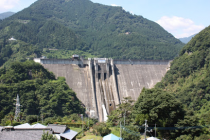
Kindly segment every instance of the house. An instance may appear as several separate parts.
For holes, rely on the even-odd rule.
[[[78,132],[68,129],[69,128],[65,125],[52,124],[48,124],[47,128],[52,128],[54,132],[53,133],[53,134],[57,134],[56,137],[62,140],[76,140],[76,135],[77,137]]]
[[[63,140],[76,140],[76,137],[78,133],[74,131],[69,129],[66,125],[48,124],[48,126],[44,126],[44,125],[38,123],[33,125],[31,125],[27,123],[24,124],[16,126],[10,126],[0,127],[0,140],[26,140],[40,140],[43,134],[44,133],[49,132],[47,133],[55,135],[58,139]]]
[[[49,132],[47,133],[51,134],[54,132],[49,128],[22,128],[6,127],[4,127],[0,132],[0,140],[39,140],[41,139],[44,132]]]
[[[155,137],[150,137],[146,139],[149,140],[161,140]]]
[[[48,124],[47,128],[52,128],[54,132],[54,134],[58,134],[63,133],[67,130],[67,126],[65,125],[52,124]]]
[[[12,37],[12,38],[9,39],[9,41],[16,41],[16,39]]]

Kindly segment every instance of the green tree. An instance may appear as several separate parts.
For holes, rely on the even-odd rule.
[[[14,117],[15,117],[13,113],[10,113],[8,116],[8,117],[10,121],[11,126],[13,126]]]
[[[194,116],[194,112],[192,110],[188,110],[188,112],[187,110],[184,116],[184,119],[180,119],[175,126],[177,127],[187,127],[192,126],[195,127],[200,125],[199,123],[199,119],[195,114]],[[201,129],[203,128],[193,128],[189,129],[191,128],[187,129],[187,128],[186,129],[176,130],[175,132],[177,137],[178,136],[186,136],[184,135],[189,136],[193,138],[198,137],[199,137],[200,134],[202,134],[202,132],[206,132],[207,135],[208,131],[209,130],[205,131],[205,128]]]
[[[134,106],[134,108],[132,114],[135,119],[135,124],[140,125],[144,124],[145,119],[149,120],[148,121],[148,124],[157,124],[157,126],[162,127],[174,127],[178,120],[184,118],[184,111],[181,102],[177,100],[174,96],[170,94],[165,91],[158,89],[146,89],[144,88],[141,93],[137,101]],[[160,137],[169,138],[173,137],[174,134],[173,131],[158,131]]]
[[[95,123],[97,124],[93,125],[93,129],[96,130],[96,134],[98,134],[102,136],[104,136],[110,133],[111,131],[107,125],[105,124],[107,123]]]
[[[139,127],[134,125],[130,125],[123,127],[122,134],[122,136],[123,140],[139,140],[141,136],[139,132]]]
[[[21,62],[17,62],[11,65],[11,67],[7,69],[0,70],[1,74],[0,79],[0,110],[6,115],[14,109],[13,102],[14,104],[14,99],[17,95],[18,92],[20,96],[21,112],[29,117],[27,117],[27,122],[33,122],[37,120],[37,115],[44,114],[45,118],[50,117],[59,116],[61,117],[75,113],[78,114],[84,113],[84,109],[81,105],[81,103],[76,96],[75,92],[70,89],[66,83],[64,78],[58,78],[58,80],[55,80],[55,76],[51,73],[46,70],[43,66],[32,61],[27,61],[23,63]],[[18,118],[22,120],[22,115]],[[36,115],[33,117],[30,115]]]
[[[121,103],[122,104],[117,105],[117,106],[116,110],[112,111],[110,115],[109,114],[107,123],[111,126],[116,125],[114,124],[119,124],[120,120],[121,121],[123,125],[124,121],[124,116],[125,118],[125,125],[128,124],[130,124],[132,121],[131,113],[133,109],[133,102],[134,102],[131,97],[124,97]]]
[[[4,114],[2,110],[0,113],[0,122],[1,124],[1,120],[4,118]]]

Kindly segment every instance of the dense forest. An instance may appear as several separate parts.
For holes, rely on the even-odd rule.
[[[166,74],[164,78],[161,82],[156,85],[157,88],[161,88],[169,92],[173,93],[184,103],[185,107],[193,110],[199,113],[202,109],[203,110],[202,114],[205,113],[210,113],[206,110],[205,112],[203,109],[208,106],[210,97],[210,80],[209,76],[210,72],[210,62],[209,64],[210,58],[210,26],[209,26],[197,35],[181,50],[180,55],[180,56],[173,61],[171,65],[170,69]]]
[[[17,96],[18,93],[20,97],[21,111],[24,116],[33,115],[38,115],[43,114],[47,117],[51,117],[60,116],[60,117],[68,115],[75,113],[84,113],[84,109],[81,103],[76,96],[76,93],[71,90],[66,83],[64,77],[58,77],[56,81],[54,74],[49,72],[45,69],[39,64],[32,61],[28,61],[24,62],[17,62],[13,63],[9,69],[3,69],[5,68],[0,69],[0,116],[2,120],[7,114],[15,112],[14,100]]]
[[[133,15],[119,7],[106,6],[92,2],[88,0],[56,0],[51,1],[45,0],[39,0],[27,8],[0,22],[0,40],[7,40],[13,36],[19,41],[39,49],[40,53],[50,56],[48,57],[61,57],[63,56],[58,54],[64,52],[80,51],[81,55],[83,54],[87,57],[109,57],[121,59],[140,59],[161,60],[172,59],[177,56],[183,45],[179,40],[175,38],[156,23],[149,20],[141,16]],[[60,53],[49,51],[47,52],[42,50],[53,49],[59,49]],[[13,49],[14,45],[11,45],[11,49]],[[65,59],[68,56],[64,56]]]
[[[209,122],[210,110],[210,76],[209,78],[210,70],[210,26],[209,26],[198,34],[186,45],[184,47],[180,52],[179,57],[176,58],[171,64],[170,70],[166,74],[161,82],[156,85],[155,88],[169,93],[174,96],[182,103],[184,109],[193,112],[189,118],[197,118],[197,123],[192,123],[195,126],[209,126],[210,120]],[[183,134],[179,139],[191,139],[195,138],[195,133],[191,133],[187,134]],[[203,134],[207,133],[209,137],[209,133],[205,131],[196,134]],[[192,121],[189,121],[190,125]],[[202,139],[208,139],[206,137]]]

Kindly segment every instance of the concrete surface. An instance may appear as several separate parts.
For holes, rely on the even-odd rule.
[[[130,60],[115,60],[104,58],[95,58],[81,61],[65,60],[59,60],[41,59],[40,61],[36,60],[36,62],[40,62],[43,66],[54,73],[58,77],[65,77],[68,85],[76,92],[77,96],[88,110],[91,110],[92,117],[98,118],[100,122],[104,121],[104,113],[102,107],[104,105],[108,114],[115,109],[117,104],[119,104],[124,97],[131,96],[133,100],[137,100],[140,93],[143,88],[152,88],[156,83],[160,81],[170,67],[170,61],[152,61]]]

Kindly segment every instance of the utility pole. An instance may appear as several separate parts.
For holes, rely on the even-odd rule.
[[[42,125],[43,123],[43,112],[42,114]]]
[[[156,122],[155,124],[155,138],[156,136]]]
[[[125,119],[126,111],[124,114],[124,128],[125,126]]]
[[[120,138],[122,138],[121,125],[121,120],[120,123]]]
[[[88,117],[88,127],[90,133],[89,121],[89,115]]]
[[[89,124],[90,124],[89,119],[90,112],[90,108],[86,108],[86,112],[88,119],[88,129],[90,133],[90,129]],[[87,111],[88,109],[88,113]]]
[[[43,123],[44,114],[43,114],[45,110],[43,109],[41,109],[39,115],[40,113],[40,117],[42,120],[42,125]]]
[[[145,140],[146,140],[146,136],[147,126],[147,120],[145,120]]]
[[[84,136],[83,123],[83,114],[81,114],[82,122],[82,128],[83,136]]]

